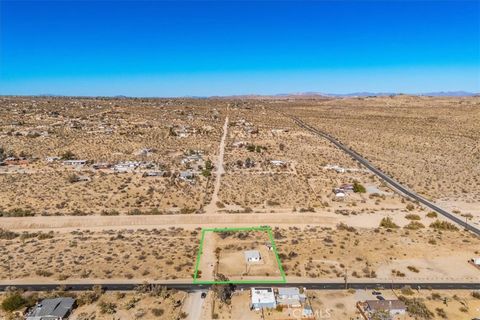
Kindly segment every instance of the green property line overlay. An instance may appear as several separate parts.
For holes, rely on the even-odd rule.
[[[200,247],[197,255],[197,259],[194,272],[193,281],[194,284],[279,284],[286,283],[286,277],[278,253],[276,245],[274,239],[271,227],[267,226],[262,226],[258,227],[250,227],[228,228],[202,228],[202,231],[200,243]],[[281,275],[281,280],[240,280],[218,281],[213,281],[199,280],[198,277],[199,266],[204,244],[205,236],[205,232],[231,232],[234,231],[262,231],[267,232],[269,239],[270,240]]]

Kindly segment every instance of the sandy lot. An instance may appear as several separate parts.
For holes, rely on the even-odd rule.
[[[232,232],[206,232],[202,254],[200,260],[200,264],[199,269],[202,277],[198,280],[219,280],[219,275],[223,275],[230,280],[281,280],[280,270],[277,263],[274,252],[267,247],[271,242],[266,231],[236,231]],[[245,257],[245,252],[250,250],[258,251],[261,257],[260,261],[248,262]]]
[[[85,293],[68,292],[68,293],[57,292],[47,293],[43,292],[37,293],[25,293],[24,296],[31,296],[34,302],[45,298],[65,295],[72,296],[77,299],[78,306],[69,317],[69,319],[76,320],[89,320],[93,319],[100,320],[108,320],[115,319],[119,320],[144,319],[162,319],[169,320],[177,318],[183,313],[182,309],[182,305],[188,293],[172,290],[162,291],[154,294],[135,292],[108,292],[100,294],[96,301],[85,303],[83,297]],[[0,319],[7,319],[8,314],[3,312],[0,308]],[[5,294],[0,294],[0,302],[5,298]]]

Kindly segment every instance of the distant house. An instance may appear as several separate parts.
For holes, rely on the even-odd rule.
[[[63,165],[70,166],[82,166],[86,164],[87,162],[87,160],[65,160],[64,162],[63,160]]]
[[[345,191],[344,190],[340,188],[337,188],[333,190],[334,194],[335,194],[335,198],[340,200],[344,199],[347,195]]]
[[[29,311],[26,315],[26,320],[63,320],[67,319],[73,309],[75,305],[75,299],[68,297],[62,298],[44,299]]]
[[[81,175],[82,176],[77,176],[76,178],[76,182],[86,182],[91,181],[91,178],[89,176]]]
[[[167,172],[165,171],[148,171],[143,174],[144,177],[165,177],[167,174]]]
[[[202,156],[199,154],[192,154],[182,159],[181,163],[184,164],[200,161],[202,160]]]
[[[23,157],[8,157],[3,160],[4,165],[26,165],[30,163],[30,162],[27,158]]]
[[[305,295],[301,294],[299,289],[295,287],[288,287],[282,288],[278,288],[278,290],[277,303],[280,305],[292,307],[301,307],[303,302],[305,301],[306,297]]]
[[[134,154],[141,156],[147,156],[155,152],[155,149],[151,148],[144,148],[139,150]]]
[[[274,166],[281,167],[285,167],[287,166],[287,162],[280,160],[271,160],[270,163]]]
[[[353,191],[353,184],[343,184],[340,188],[345,191]]]
[[[259,310],[264,308],[268,309],[272,309],[276,308],[276,303],[275,296],[273,288],[263,288],[257,287],[259,288],[251,288],[251,305],[252,309],[254,309]]]
[[[257,250],[249,250],[244,252],[246,262],[258,262],[261,260],[261,256],[259,251]]]
[[[232,142],[232,146],[237,148],[241,148],[246,146],[248,144],[244,141],[237,141],[233,143]]]
[[[194,173],[190,171],[184,171],[180,172],[180,179],[185,180],[192,180],[194,177]]]
[[[365,302],[357,304],[365,319],[369,319],[371,314],[378,312],[386,311],[392,316],[405,314],[406,310],[406,306],[404,302],[400,300],[366,300]]]
[[[115,165],[114,166],[114,172],[119,172],[117,173],[125,172],[129,172],[134,170],[138,167],[140,166],[140,162],[128,161],[126,162],[119,163]]]
[[[96,170],[103,169],[107,169],[111,167],[112,165],[109,163],[96,163],[92,165],[92,168]]]
[[[475,258],[471,259],[471,261],[474,265],[479,266],[480,266],[480,257]]]

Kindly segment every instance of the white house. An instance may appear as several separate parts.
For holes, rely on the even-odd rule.
[[[129,172],[134,170],[138,167],[139,167],[141,163],[139,162],[130,161],[126,161],[126,162],[119,163],[115,165],[114,164],[113,170],[114,168],[114,172]]]
[[[67,319],[69,315],[75,306],[75,299],[68,297],[59,297],[61,298],[44,299],[39,303],[31,310],[27,313],[25,319],[28,320],[58,320]]]
[[[282,305],[292,307],[301,307],[303,301],[304,302],[306,298],[305,294],[301,294],[299,289],[295,287],[286,287],[284,288],[280,287],[279,289],[278,287],[278,292],[277,301],[279,305]]]
[[[74,166],[82,166],[86,164],[87,162],[87,160],[65,160],[64,162],[63,160],[63,165]]]
[[[261,260],[261,256],[258,250],[250,250],[244,252],[246,262],[258,262]]]
[[[406,304],[400,300],[367,300],[364,304],[364,310],[370,313],[373,313],[379,311],[388,311],[391,316],[405,314],[406,310]]]
[[[273,288],[262,288],[258,287],[260,288],[251,288],[251,307],[254,309],[259,310],[263,308],[272,309],[276,308],[276,303],[275,296]]]
[[[192,180],[195,176],[193,172],[189,171],[183,171],[181,172],[180,173],[180,179],[187,181],[188,180]]]
[[[476,257],[478,258],[473,258],[472,261],[474,265],[479,266],[480,266],[480,257]]]
[[[271,160],[270,163],[275,166],[286,166],[287,164],[287,162],[280,160]]]

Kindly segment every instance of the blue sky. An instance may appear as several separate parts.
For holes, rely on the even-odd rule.
[[[126,95],[146,96],[222,95],[255,93],[266,94],[310,91],[340,93],[363,91],[412,93],[455,90],[480,91],[480,10],[478,1],[370,1],[293,1],[241,1],[208,2],[200,1],[53,1],[0,1],[0,94]]]

